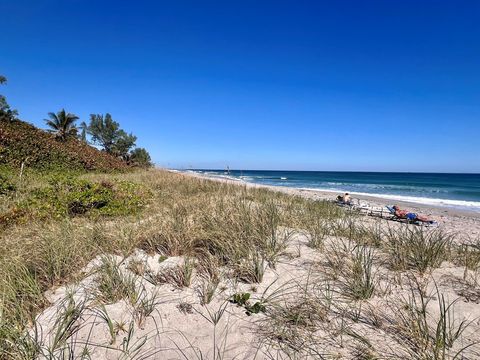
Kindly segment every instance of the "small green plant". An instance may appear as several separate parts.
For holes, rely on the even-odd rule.
[[[232,296],[231,302],[240,306],[245,306],[250,298],[251,294],[249,293],[237,293]]]
[[[127,335],[123,338],[121,348],[122,355],[118,358],[124,360],[130,359],[141,358],[142,349],[148,340],[147,336],[142,336],[137,339],[134,335],[134,322],[132,321],[129,326],[127,333]]]
[[[201,282],[197,290],[200,298],[201,305],[209,304],[212,300],[215,294],[215,292],[220,282],[220,278],[218,276],[203,275],[201,278]]]
[[[264,313],[266,311],[266,307],[262,302],[258,301],[252,305],[246,304],[245,308],[246,310],[246,314],[250,316],[252,314]]]
[[[76,302],[73,297],[73,293],[67,296],[66,303],[62,307],[56,320],[54,326],[54,335],[49,348],[49,351],[53,353],[64,345],[68,339],[74,335],[80,328],[78,321],[81,317],[85,308],[85,302]]]
[[[257,314],[261,312],[265,312],[266,308],[265,304],[261,301],[256,301],[255,303],[251,304],[250,304],[249,300],[252,294],[248,293],[236,293],[231,297],[230,302],[235,304],[241,307],[244,307],[246,311],[246,314],[250,316],[252,314]]]

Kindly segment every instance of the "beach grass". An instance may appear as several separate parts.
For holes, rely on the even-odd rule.
[[[345,211],[327,201],[318,201],[261,188],[208,180],[160,170],[150,170],[118,174],[79,174],[57,182],[35,173],[25,173],[20,183],[11,174],[9,191],[2,196],[2,214],[10,214],[27,202],[30,206],[12,221],[3,221],[0,243],[0,358],[15,359],[40,351],[34,337],[25,335],[35,324],[37,315],[49,305],[45,293],[50,288],[81,280],[86,266],[93,260],[101,259],[95,276],[97,285],[96,301],[105,305],[125,300],[135,309],[137,323],[144,323],[160,302],[156,295],[147,296],[138,279],[144,279],[154,285],[168,284],[180,289],[194,286],[202,306],[208,306],[220,291],[220,284],[226,280],[256,286],[264,281],[265,273],[276,268],[280,262],[290,258],[294,234],[306,235],[306,247],[322,258],[307,285],[299,284],[295,291],[281,291],[250,304],[246,311],[265,315],[260,325],[263,344],[268,344],[270,350],[290,352],[308,350],[310,355],[321,352],[314,344],[320,340],[315,335],[328,323],[332,323],[332,331],[354,340],[356,353],[373,354],[375,349],[351,328],[367,314],[361,304],[383,295],[378,269],[422,276],[441,266],[442,262],[457,259],[469,270],[478,268],[477,251],[455,245],[453,235],[440,231],[428,231],[408,225],[385,227]],[[59,334],[52,350],[56,351],[71,339],[79,318],[78,304],[67,304],[59,319]],[[139,249],[162,260],[180,256],[184,262],[156,273],[147,272],[143,261],[132,259],[120,266],[116,259],[126,259]],[[462,323],[456,327],[450,323],[440,328],[440,339],[428,339],[427,350],[436,354],[455,342],[468,324]],[[423,326],[419,331],[431,332],[418,316],[418,303],[408,303],[416,309],[391,322],[404,329],[404,339],[425,342],[425,334],[412,334],[407,325],[413,321]],[[113,344],[119,333],[107,312],[97,312],[107,325]],[[448,320],[452,306],[443,299],[439,303],[444,322]],[[30,200],[37,196],[46,200],[41,204]]]

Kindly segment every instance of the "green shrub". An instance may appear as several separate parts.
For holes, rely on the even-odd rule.
[[[52,217],[57,218],[72,217],[82,215],[87,215],[95,216],[102,215],[106,216],[127,215],[135,213],[141,209],[144,204],[142,197],[143,193],[139,185],[128,182],[120,182],[116,183],[106,182],[93,182],[80,178],[62,174],[51,177],[46,187],[33,191],[31,196],[22,203],[21,207],[26,210],[35,217],[44,218]]]
[[[0,195],[7,195],[11,193],[12,192],[16,191],[16,187],[12,183],[8,181],[8,179],[0,174]]]
[[[128,170],[129,166],[122,160],[97,149],[79,140],[73,138],[62,142],[55,138],[55,135],[37,128],[23,121],[16,120],[14,121],[0,121],[0,164],[4,164],[19,169],[23,162],[27,167],[39,170],[49,170],[87,171],[91,170],[111,172]]]

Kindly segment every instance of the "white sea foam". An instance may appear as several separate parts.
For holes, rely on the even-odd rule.
[[[370,196],[383,199],[392,200],[415,203],[426,205],[436,206],[453,207],[467,209],[472,211],[476,211],[480,212],[480,202],[472,201],[457,200],[447,199],[433,198],[423,197],[409,196],[390,194],[364,193],[366,192],[350,192],[351,195]],[[301,188],[302,190],[319,191],[326,192],[339,193],[343,190],[338,190],[315,188]]]

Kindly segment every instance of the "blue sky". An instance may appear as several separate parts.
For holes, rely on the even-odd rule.
[[[480,151],[478,147],[480,128],[480,1],[388,1],[181,1],[160,1],[44,0],[40,1],[2,0],[0,4],[0,73],[8,77],[10,83],[1,89],[12,105],[20,111],[21,118],[42,127],[46,113],[64,107],[86,121],[91,113],[110,113],[127,130],[138,136],[137,145],[147,148],[158,165],[174,167],[266,169],[402,171],[480,172]]]

